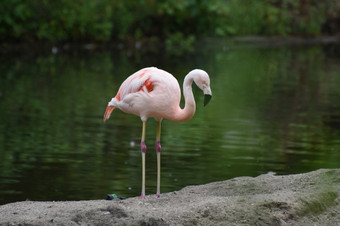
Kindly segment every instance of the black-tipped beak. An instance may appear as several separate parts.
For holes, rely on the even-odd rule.
[[[210,87],[211,86],[206,86],[203,88],[204,98],[204,106],[206,106],[210,101],[212,97],[212,93]]]
[[[210,101],[212,97],[213,96],[209,94],[205,94],[204,97],[204,106],[206,106]]]

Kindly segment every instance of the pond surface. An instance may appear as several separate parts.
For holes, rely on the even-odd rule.
[[[306,172],[322,168],[340,168],[340,46],[335,44],[321,45],[232,45],[224,42],[216,44],[205,43],[196,51],[180,54],[120,50],[94,51],[74,51],[53,53],[9,53],[1,56],[0,65],[1,72],[0,81],[0,204],[24,200],[66,200],[103,199],[109,192],[128,197],[141,195],[141,157],[140,150],[141,122],[138,117],[115,110],[105,125],[102,120],[107,103],[115,94],[126,77],[141,68],[152,65],[167,70],[175,76],[181,85],[186,74],[193,68],[205,69],[210,75],[213,98],[208,106],[203,107],[203,94],[195,87],[194,92],[197,103],[196,115],[190,121],[181,123],[164,120],[162,130],[162,164],[161,193],[180,189],[187,185],[200,184],[243,176],[255,176],[266,173],[289,174]],[[154,148],[156,122],[150,118],[147,125],[146,143],[148,147],[146,162],[146,194],[156,193],[156,154]]]

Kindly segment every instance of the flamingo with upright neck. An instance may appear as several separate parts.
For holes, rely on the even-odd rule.
[[[146,151],[145,136],[146,122],[148,118],[153,117],[157,122],[157,129],[155,146],[157,154],[157,190],[156,197],[160,197],[160,160],[161,146],[160,142],[161,132],[161,123],[163,118],[174,121],[182,122],[190,119],[195,115],[196,105],[192,90],[193,81],[203,92],[205,96],[204,101],[204,107],[210,100],[212,95],[210,87],[210,79],[208,74],[204,71],[199,69],[195,69],[189,72],[184,79],[183,88],[183,93],[185,100],[185,106],[182,110],[180,106],[181,92],[180,87],[176,79],[169,73],[155,67],[148,67],[140,70],[131,75],[123,82],[114,98],[109,102],[104,115],[104,122],[108,119],[115,108],[119,108],[123,112],[140,116],[143,123],[142,130],[141,146],[142,158],[142,188],[141,197],[145,199],[145,155]]]

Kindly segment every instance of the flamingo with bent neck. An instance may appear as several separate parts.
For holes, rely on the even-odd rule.
[[[205,96],[204,101],[204,107],[210,100],[212,95],[210,87],[210,79],[208,74],[204,71],[199,69],[195,69],[189,72],[185,77],[183,85],[183,93],[185,100],[185,106],[182,110],[180,106],[181,92],[180,87],[176,79],[169,73],[155,67],[149,67],[140,70],[128,77],[121,85],[116,96],[109,102],[104,115],[104,122],[108,119],[115,108],[119,108],[123,112],[140,116],[143,123],[142,130],[141,146],[142,160],[142,187],[141,198],[145,199],[145,155],[146,151],[145,136],[146,123],[148,118],[153,117],[157,122],[157,129],[155,146],[157,154],[157,190],[156,197],[160,198],[160,162],[161,146],[160,142],[161,132],[161,123],[163,118],[174,121],[181,122],[191,119],[195,113],[196,107],[195,101],[192,90],[193,81],[203,92]]]

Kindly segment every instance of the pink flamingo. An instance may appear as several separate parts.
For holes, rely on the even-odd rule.
[[[185,105],[184,110],[180,108],[181,91],[177,80],[169,73],[155,67],[150,67],[139,70],[127,78],[120,87],[116,96],[109,102],[104,115],[104,122],[108,119],[115,108],[118,108],[126,113],[134,114],[140,117],[143,123],[142,130],[141,144],[142,162],[142,187],[141,198],[145,198],[145,155],[146,151],[145,136],[146,121],[150,117],[156,118],[157,123],[157,129],[155,146],[157,154],[157,190],[156,197],[160,198],[160,160],[161,146],[160,142],[161,132],[161,122],[163,118],[170,120],[179,122],[186,121],[192,118],[195,112],[196,106],[192,90],[192,82],[194,81],[198,87],[202,90],[205,96],[204,101],[204,107],[211,99],[210,79],[208,75],[205,71],[198,69],[193,70],[186,75],[183,85],[183,92],[185,100]]]

